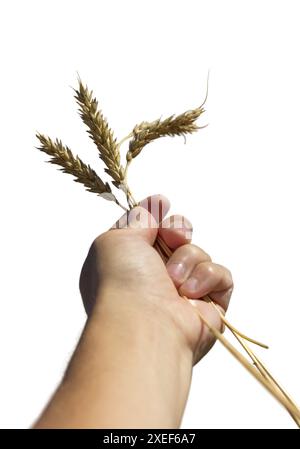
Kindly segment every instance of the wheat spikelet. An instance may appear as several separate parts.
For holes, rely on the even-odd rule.
[[[152,122],[143,122],[135,126],[132,133],[133,137],[129,144],[129,150],[127,154],[127,159],[128,161],[136,157],[147,144],[154,140],[164,136],[186,135],[194,132],[201,128],[194,123],[205,110],[202,106],[195,109],[187,111],[177,116],[173,115],[163,120],[159,119]]]
[[[84,86],[80,79],[78,80],[79,86],[77,91],[75,88],[75,97],[76,101],[79,106],[79,114],[83,121],[87,126],[89,135],[96,145],[98,149],[100,157],[107,167],[105,170],[114,180],[114,184],[118,187],[120,183],[122,183],[124,176],[124,171],[120,163],[120,154],[116,139],[115,139],[112,131],[102,113],[98,108],[98,101],[93,95],[93,91],[90,91],[87,86]]]
[[[111,193],[111,189],[108,183],[104,183],[92,168],[84,163],[78,156],[75,157],[69,148],[63,145],[61,141],[57,139],[54,141],[49,138],[39,133],[36,135],[42,145],[38,149],[51,156],[50,163],[58,165],[62,167],[62,171],[72,175],[76,178],[75,181],[83,184],[88,191],[96,193],[108,200],[116,201],[115,196]]]

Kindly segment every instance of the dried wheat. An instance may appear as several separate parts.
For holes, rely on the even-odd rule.
[[[85,87],[79,78],[79,85],[77,91],[75,88],[75,98],[79,107],[79,113],[83,121],[87,126],[89,135],[96,145],[98,149],[100,157],[106,165],[105,171],[113,178],[114,184],[118,187],[124,178],[124,170],[121,165],[120,160],[120,151],[112,131],[102,113],[98,108],[98,101],[93,95],[93,91],[90,91],[86,85]]]
[[[135,126],[132,133],[133,137],[129,144],[129,150],[127,154],[127,160],[129,161],[137,156],[145,146],[154,140],[164,136],[186,135],[194,132],[201,128],[195,124],[195,122],[205,110],[201,105],[199,108],[187,111],[177,116],[173,115],[163,120],[159,119],[152,122],[143,122]]]
[[[42,145],[38,149],[51,156],[50,163],[58,165],[62,167],[62,171],[72,175],[76,178],[75,181],[84,184],[88,191],[96,193],[104,198],[115,202],[117,201],[114,195],[112,194],[111,189],[108,183],[104,183],[101,179],[90,166],[85,164],[78,156],[75,157],[69,148],[63,145],[61,141],[57,139],[53,142],[50,138],[38,133],[37,137]]]

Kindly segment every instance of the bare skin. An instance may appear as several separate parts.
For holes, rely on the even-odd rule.
[[[185,219],[183,228],[172,228],[173,219],[166,219],[158,225],[158,217],[149,213],[145,208],[148,203],[145,199],[135,211],[134,217],[129,216],[129,223],[121,221],[123,229],[113,229],[96,238],[90,249],[81,273],[80,288],[88,319],[79,342],[62,381],[34,427],[41,428],[179,428],[191,383],[192,368],[212,347],[214,340],[207,328],[200,321],[194,307],[198,308],[208,321],[221,330],[222,326],[217,311],[209,304],[199,299],[208,294],[223,311],[227,310],[233,286],[231,274],[225,267],[212,262],[207,253],[191,243],[185,228],[192,225]],[[166,267],[153,246],[158,233],[174,252]],[[158,195],[151,200],[163,202],[165,213],[169,207],[168,200]]]

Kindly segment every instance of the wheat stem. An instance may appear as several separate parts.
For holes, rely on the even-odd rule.
[[[258,341],[247,336],[238,330],[230,323],[228,321],[212,300],[207,294],[206,296],[202,298],[204,300],[212,304],[221,316],[223,322],[231,331],[239,336],[244,339],[248,341],[265,349],[269,349],[269,347],[265,344]]]
[[[235,329],[226,319],[224,315],[221,311],[211,299],[209,296],[202,298],[210,303],[215,309],[219,314],[223,322],[229,329],[234,336],[251,358],[254,364],[264,377],[268,378],[270,382],[278,388],[281,392],[291,403],[294,407],[298,408],[296,404],[288,394],[267,369],[263,363],[255,354],[246,344],[243,340],[243,338],[253,343],[258,344],[263,347],[268,348],[266,345],[263,345],[255,340],[250,339]],[[291,414],[292,417],[299,426],[300,422],[295,416]]]
[[[120,207],[126,212],[129,210],[116,199],[115,202],[119,207]]]
[[[133,137],[133,133],[132,132],[130,133],[119,141],[117,144],[117,147],[119,150],[121,146],[124,142],[132,137]]]
[[[123,185],[125,186],[127,197],[127,201],[130,208],[137,206],[137,204],[138,204],[134,198],[132,193],[129,187],[128,182],[128,170],[131,163],[131,160],[127,160],[126,163],[124,171]]]
[[[299,425],[300,415],[300,410],[273,387],[267,379],[258,372],[256,368],[251,365],[248,361],[219,331],[206,320],[199,310],[195,307],[197,313],[200,319],[209,329],[212,333],[223,345],[244,367],[266,388],[297,420],[297,424]]]
[[[274,385],[281,393],[292,405],[298,409],[298,407],[291,397],[276,380],[268,370],[263,363],[256,355],[245,343],[242,338],[238,335],[231,329],[230,330],[234,336],[239,342],[248,354],[257,368],[261,373],[264,376],[269,379],[270,383]],[[297,416],[296,416],[290,412],[289,412],[295,421],[298,426],[300,426],[300,421]]]
[[[248,354],[251,359],[252,359],[253,363],[264,377],[269,380],[270,384],[274,387],[278,389],[285,398],[295,407],[299,410],[299,408],[288,394],[275,379],[268,370],[263,363],[255,354],[245,343],[242,338],[238,336],[235,332],[230,329],[231,332],[241,345]],[[300,421],[299,417],[295,415],[295,414],[288,410],[291,416],[300,428]]]
[[[128,160],[127,159],[124,171],[124,178],[126,181],[127,183],[128,174],[128,170],[130,165],[132,161],[132,159]]]

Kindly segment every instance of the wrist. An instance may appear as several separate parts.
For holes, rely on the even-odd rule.
[[[118,383],[119,395],[126,395],[122,388],[127,389],[127,394],[131,396],[126,398],[127,405],[136,400],[144,401],[147,406],[131,417],[136,421],[131,423],[125,422],[120,417],[119,426],[137,426],[137,422],[143,427],[179,427],[186,402],[190,385],[193,360],[193,354],[190,348],[186,343],[183,334],[173,322],[166,310],[149,301],[139,302],[129,298],[124,294],[121,301],[118,292],[115,298],[116,292],[105,292],[97,302],[88,324],[90,333],[93,333],[95,344],[98,348],[103,370],[109,374],[110,382],[114,385]],[[108,417],[107,426],[111,425]],[[112,393],[106,392],[110,398]],[[120,415],[124,414],[121,407]]]
[[[164,339],[168,339],[183,353],[191,353],[190,345],[174,317],[176,313],[175,306],[175,300],[171,302],[162,297],[152,297],[149,293],[133,291],[132,293],[127,287],[122,292],[118,289],[104,288],[98,294],[93,312],[93,319],[96,320],[108,322],[121,328],[125,331],[132,332],[137,335],[147,328],[150,333],[154,333]]]

